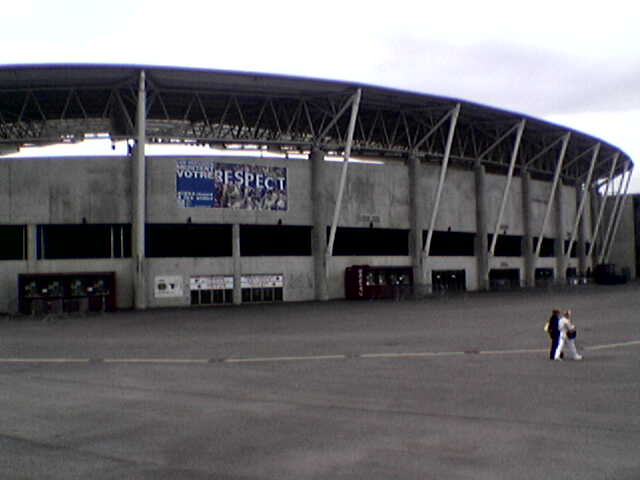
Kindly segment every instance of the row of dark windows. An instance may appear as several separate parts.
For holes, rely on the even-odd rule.
[[[118,224],[98,225],[81,224],[77,225],[38,225],[37,230],[37,259],[126,258],[131,257],[132,231],[130,224]],[[147,224],[145,239],[145,256],[153,258],[180,257],[232,257],[232,226],[224,224]],[[241,225],[240,230],[240,256],[312,256],[312,226],[258,225]],[[409,256],[409,229],[337,228],[333,253],[337,256]],[[432,238],[429,254],[433,256],[475,256],[476,234],[463,232],[435,231]],[[22,260],[27,258],[27,243],[26,226],[22,225],[0,226],[0,260]],[[496,243],[495,257],[522,257],[524,249],[522,236],[500,235]],[[556,240],[544,237],[541,247],[540,257],[555,257]],[[574,242],[571,256],[576,257],[578,243]],[[423,232],[423,246],[426,242],[427,232]],[[569,241],[565,241],[563,252],[567,250]],[[532,248],[536,248],[537,238],[533,239]],[[492,240],[492,235],[488,235],[488,245]]]

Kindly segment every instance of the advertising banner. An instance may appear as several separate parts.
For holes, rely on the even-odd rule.
[[[283,211],[288,209],[287,180],[287,167],[277,167],[243,164],[222,163],[206,160],[176,160],[176,186],[178,206],[186,208],[202,207],[207,208],[228,208],[252,210],[268,210]]]

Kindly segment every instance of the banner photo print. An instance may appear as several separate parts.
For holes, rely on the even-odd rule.
[[[282,211],[288,209],[287,183],[287,167],[272,167],[255,165],[224,163],[202,160],[176,160],[176,185],[178,206],[186,208],[202,207],[209,208],[228,208],[254,210],[269,210]]]

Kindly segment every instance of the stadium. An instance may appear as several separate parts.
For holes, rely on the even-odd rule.
[[[601,277],[610,282],[636,278],[636,264],[633,204],[625,200],[634,163],[623,151],[598,138],[525,115],[460,100],[353,83],[261,74],[147,66],[83,65],[0,66],[0,312],[32,314],[360,298],[404,298],[463,291],[579,285]],[[126,146],[124,154],[19,158],[11,154],[50,144],[73,144],[98,138]],[[180,153],[149,153],[181,145]]]

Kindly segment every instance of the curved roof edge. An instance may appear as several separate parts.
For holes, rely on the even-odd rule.
[[[152,141],[175,140],[224,145],[231,143],[252,143],[280,148],[308,148],[314,144],[338,151],[345,142],[349,115],[338,115],[358,88],[362,94],[353,146],[355,152],[386,157],[401,157],[412,154],[438,158],[444,154],[448,115],[458,103],[462,106],[455,132],[457,139],[450,152],[453,160],[469,162],[477,158],[499,167],[508,164],[513,144],[510,136],[515,125],[525,119],[526,125],[521,148],[522,164],[542,173],[551,173],[558,157],[558,141],[568,133],[572,135],[567,155],[570,166],[563,168],[563,178],[581,180],[589,169],[591,157],[588,153],[596,144],[601,146],[594,178],[609,176],[608,166],[614,157],[618,158],[615,174],[633,165],[630,157],[615,146],[591,135],[528,115],[466,100],[353,82],[251,72],[145,65],[92,64],[0,65],[0,147],[63,142],[91,133],[107,133],[113,138],[133,138],[139,71],[145,70],[149,97],[147,110],[148,134]]]

